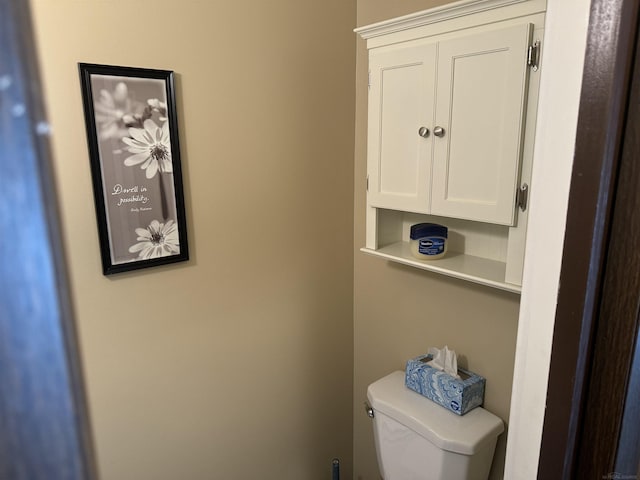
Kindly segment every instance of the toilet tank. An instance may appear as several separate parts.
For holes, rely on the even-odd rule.
[[[368,386],[367,396],[374,413],[374,433],[379,469],[384,480],[486,480],[490,469],[497,439],[504,429],[502,419],[479,407],[462,416],[458,416],[406,387],[404,371],[396,371]]]

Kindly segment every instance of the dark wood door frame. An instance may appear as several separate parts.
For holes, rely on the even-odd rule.
[[[22,0],[0,0],[0,463],[0,480],[91,480],[96,478],[84,392],[61,239],[45,118],[29,12],[29,3]]]
[[[631,72],[640,68],[640,60],[635,58],[638,23],[638,0],[592,0],[580,105],[556,318],[538,474],[539,480],[572,479],[634,478],[638,474],[640,418],[638,394],[640,380],[636,358],[640,291],[640,108],[640,79]]]

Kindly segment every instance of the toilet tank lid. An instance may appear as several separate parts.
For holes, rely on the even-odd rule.
[[[396,371],[368,386],[367,396],[370,403],[375,412],[381,412],[416,432],[441,449],[467,455],[473,455],[482,447],[485,442],[501,434],[504,430],[504,425],[501,419],[481,407],[477,407],[464,415],[459,416],[406,387],[404,371]]]

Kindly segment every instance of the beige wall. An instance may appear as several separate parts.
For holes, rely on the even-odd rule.
[[[354,81],[356,2],[341,0],[277,0],[262,2],[145,0],[31,0],[51,123],[58,187],[97,456],[102,480],[249,479],[328,479],[334,455],[343,459],[343,478],[351,478],[352,430],[352,268]],[[77,67],[77,61],[175,70],[177,77],[177,97],[191,258],[190,262],[104,278],[101,269]]]
[[[447,345],[461,355],[460,364],[487,377],[484,407],[507,421],[509,414],[519,303],[519,296],[391,263],[365,255],[357,251],[365,243],[365,215],[367,64],[365,42],[357,40],[355,180],[354,334],[354,480],[379,480],[371,423],[363,408],[367,385],[392,371],[403,369],[407,359],[425,352],[428,347]],[[406,0],[399,2],[380,0],[358,0],[358,27],[447,3],[442,0]],[[506,440],[504,433],[499,440],[491,477],[495,480],[502,478]]]

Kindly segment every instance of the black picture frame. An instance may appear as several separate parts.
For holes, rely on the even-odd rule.
[[[84,63],[78,63],[81,86],[103,272],[107,275],[189,260],[174,83],[173,71]]]

